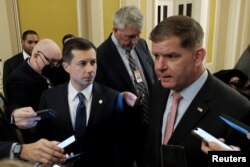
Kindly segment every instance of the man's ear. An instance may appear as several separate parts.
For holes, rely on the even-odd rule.
[[[21,40],[21,45],[23,46],[25,41],[23,40]]]
[[[194,55],[196,62],[196,64],[199,66],[204,62],[206,54],[206,52],[204,48],[198,48],[196,49],[194,54],[196,55]]]
[[[118,29],[114,27],[113,26],[113,31],[116,32],[118,31]]]
[[[62,65],[64,69],[68,74],[69,72],[69,64],[67,62],[63,62]]]

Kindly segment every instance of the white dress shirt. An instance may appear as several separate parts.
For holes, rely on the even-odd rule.
[[[126,50],[121,47],[118,42],[115,36],[114,37],[114,33],[112,33],[111,38],[115,45],[118,51],[125,66],[134,85],[135,87],[135,80],[133,74],[129,65],[128,54],[127,55]],[[135,50],[136,49],[132,49],[130,52],[131,55],[133,59],[134,59],[139,70],[144,83],[147,84],[145,85],[148,90],[148,85],[141,65],[137,54]]]
[[[78,91],[72,86],[71,82],[69,82],[68,87],[68,101],[70,112],[71,119],[73,128],[75,128],[75,124],[76,112],[77,106],[79,102],[79,99],[77,95]],[[88,87],[81,91],[85,97],[85,101],[84,101],[86,108],[86,114],[87,118],[86,120],[86,124],[88,124],[89,116],[90,116],[90,112],[92,101],[92,94],[93,84],[90,84]]]
[[[22,51],[24,60],[28,59],[29,57],[30,59],[30,55],[28,55],[24,50]]]

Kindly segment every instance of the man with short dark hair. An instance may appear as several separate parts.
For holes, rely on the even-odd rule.
[[[207,156],[201,152],[201,141],[190,132],[198,126],[216,137],[223,137],[229,145],[233,144],[237,145],[246,151],[250,149],[249,142],[245,136],[231,130],[231,128],[218,118],[221,113],[225,113],[244,123],[249,125],[250,111],[250,105],[249,101],[234,90],[220,81],[207,70],[204,63],[206,52],[202,45],[203,41],[204,33],[200,24],[191,17],[183,16],[172,16],[165,19],[156,26],[152,31],[150,35],[152,42],[152,52],[155,58],[155,70],[160,80],[153,85],[151,97],[151,116],[147,146],[147,167],[176,166],[178,164],[186,162],[188,167],[199,166],[208,166]],[[184,152],[185,156],[182,156]]]
[[[13,71],[15,69],[24,61],[31,56],[32,50],[39,40],[39,35],[33,30],[26,30],[22,35],[22,39],[21,43],[22,45],[23,51],[6,60],[4,63],[3,70],[3,89],[5,95],[6,93],[6,81],[9,76]]]
[[[124,129],[125,124],[124,109],[124,105],[122,95],[119,92],[100,84],[94,82],[96,74],[97,66],[96,50],[94,45],[88,40],[80,38],[72,38],[63,46],[63,66],[70,76],[70,82],[62,84],[45,91],[41,97],[40,104],[40,109],[50,108],[59,114],[53,119],[47,119],[39,121],[37,125],[37,132],[43,137],[49,140],[56,140],[60,141],[72,135],[76,135],[76,142],[67,148],[66,147],[66,152],[83,153],[76,166],[93,167],[107,166],[108,167],[127,167],[127,160],[128,156],[127,152],[126,137]]]

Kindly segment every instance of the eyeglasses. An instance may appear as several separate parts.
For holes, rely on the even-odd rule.
[[[36,51],[39,53],[43,55],[46,60],[47,61],[48,61],[51,67],[59,67],[61,65],[62,61],[62,59],[58,60],[51,60],[41,51]]]

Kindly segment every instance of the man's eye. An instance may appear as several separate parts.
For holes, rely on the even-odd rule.
[[[81,62],[80,65],[85,66],[86,64],[86,62]]]
[[[94,60],[90,62],[91,65],[95,65],[96,63],[96,61]]]
[[[175,57],[172,55],[167,55],[167,58],[171,59]]]
[[[155,59],[158,59],[159,57],[160,56],[156,54],[155,56],[154,54]]]
[[[169,54],[171,55],[166,55],[166,58],[170,59],[174,59],[179,57],[179,55]]]

